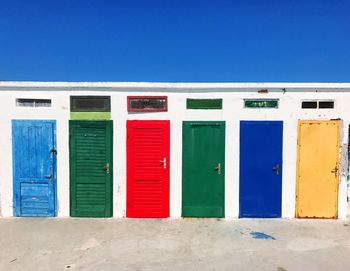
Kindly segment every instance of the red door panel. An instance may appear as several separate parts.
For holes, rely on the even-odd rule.
[[[170,162],[169,151],[170,121],[148,121],[138,120],[136,121],[127,121],[127,208],[126,213],[127,217],[152,218],[160,218],[169,217],[169,170]]]

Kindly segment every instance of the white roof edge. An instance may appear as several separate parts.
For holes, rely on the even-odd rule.
[[[138,88],[149,89],[153,88],[158,89],[170,88],[181,89],[187,88],[188,89],[208,89],[213,88],[217,89],[238,88],[336,88],[340,89],[350,88],[350,83],[294,83],[285,82],[274,83],[270,82],[254,83],[249,82],[245,83],[182,83],[160,82],[54,82],[32,81],[0,81],[0,87],[3,88],[127,88]]]

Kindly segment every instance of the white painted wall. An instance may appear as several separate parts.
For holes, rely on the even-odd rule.
[[[135,83],[114,86],[94,85],[100,83],[83,83],[76,85],[55,85],[55,83],[43,83],[22,85],[15,82],[0,82],[0,106],[2,114],[0,116],[0,188],[1,216],[8,217],[13,215],[12,192],[12,135],[11,119],[52,119],[57,120],[57,171],[58,217],[69,217],[69,146],[68,141],[69,99],[69,95],[111,95],[111,116],[114,123],[114,186],[113,201],[114,217],[124,217],[126,212],[126,121],[135,119],[144,120],[170,120],[171,125],[170,142],[170,157],[171,161],[170,184],[170,217],[181,217],[182,120],[221,120],[226,121],[225,210],[227,218],[238,218],[239,188],[239,120],[282,120],[284,124],[283,153],[282,217],[289,218],[294,217],[295,209],[297,138],[297,119],[315,119],[319,120],[339,118],[343,120],[341,135],[341,145],[347,144],[348,130],[350,119],[350,85],[346,85],[346,89],[334,89],[340,85],[322,84],[278,85],[278,87],[293,87],[292,91],[283,92],[275,89],[267,94],[259,94],[256,90],[270,85],[262,84],[256,84],[249,86],[239,85],[228,87],[224,84],[222,88],[217,84],[211,89],[199,84],[197,88],[192,84],[187,88],[185,84],[160,85],[139,85],[140,91],[135,90]],[[168,112],[131,114],[127,112],[126,95],[168,95]],[[223,98],[223,110],[186,110],[186,98]],[[280,102],[278,109],[243,109],[243,98],[278,98]],[[15,98],[47,98],[52,99],[52,108],[26,108],[16,107]],[[301,101],[310,99],[335,99],[335,109],[301,110]],[[339,180],[339,218],[346,218],[347,173],[342,173]],[[315,87],[322,88],[327,88],[326,92],[315,92]],[[342,166],[347,169],[347,164]]]

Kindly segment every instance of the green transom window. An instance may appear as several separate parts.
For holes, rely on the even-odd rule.
[[[278,108],[278,104],[279,100],[275,99],[245,99],[244,102],[244,107],[247,108]]]
[[[186,101],[186,108],[189,109],[222,109],[222,99],[192,99],[188,98]]]

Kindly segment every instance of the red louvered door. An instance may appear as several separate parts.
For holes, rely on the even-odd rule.
[[[126,213],[127,217],[152,218],[160,218],[169,217],[169,170],[170,162],[169,151],[170,121],[158,121],[138,120],[136,121],[127,121],[127,208]]]

